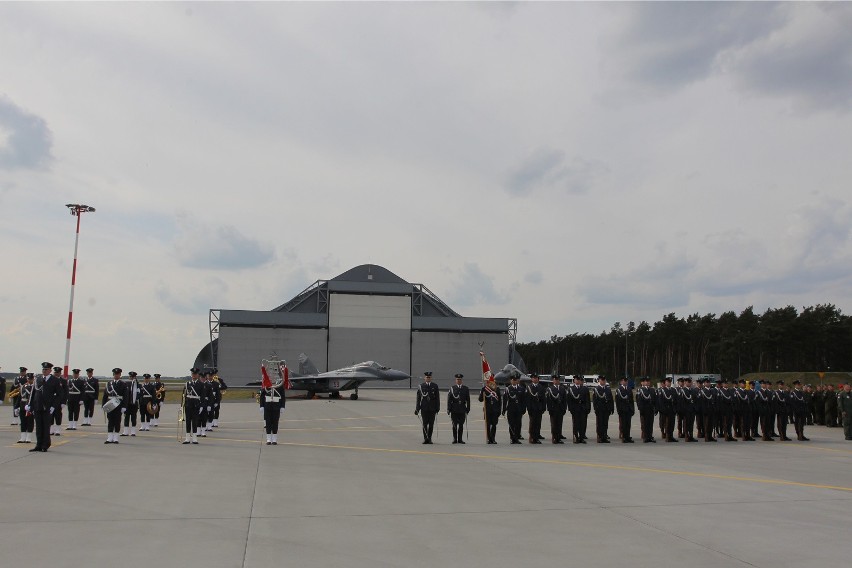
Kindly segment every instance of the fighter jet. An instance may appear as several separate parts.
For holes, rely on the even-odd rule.
[[[495,382],[499,385],[506,385],[510,383],[511,378],[516,377],[522,382],[530,381],[531,377],[529,375],[522,373],[514,364],[507,364],[502,370],[494,375]]]
[[[291,390],[306,390],[306,397],[310,399],[317,393],[329,393],[330,398],[340,398],[340,391],[355,390],[350,396],[351,400],[358,400],[358,387],[366,381],[391,381],[410,380],[410,375],[402,371],[392,369],[374,361],[367,361],[339,369],[320,373],[312,361],[303,352],[299,356],[299,372],[290,372],[289,379],[291,385]]]

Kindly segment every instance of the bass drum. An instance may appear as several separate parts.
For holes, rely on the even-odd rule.
[[[107,402],[103,404],[102,409],[107,413],[111,412],[120,406],[122,401],[121,397],[111,397]]]
[[[159,410],[159,404],[155,402],[148,402],[146,408],[147,413],[150,415],[155,415]]]

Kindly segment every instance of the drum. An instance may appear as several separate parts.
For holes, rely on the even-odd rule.
[[[107,402],[103,404],[103,410],[108,413],[111,412],[120,406],[122,401],[121,397],[111,397]]]
[[[154,415],[158,412],[159,408],[159,404],[155,402],[148,402],[146,406],[146,409],[148,414],[153,416]]]

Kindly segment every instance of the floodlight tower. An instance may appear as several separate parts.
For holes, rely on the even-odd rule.
[[[70,211],[70,214],[77,217],[73,265],[72,272],[69,312],[67,328],[66,346],[63,375],[67,380],[69,369],[70,349],[72,322],[77,263],[77,257],[80,229],[80,220],[83,213],[91,212],[95,212],[95,208],[84,204],[66,204]]]

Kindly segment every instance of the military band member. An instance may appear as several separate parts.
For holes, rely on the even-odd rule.
[[[261,389],[259,402],[264,419],[266,436],[266,445],[277,445],[278,433],[281,414],[286,404],[286,397],[283,379],[269,387]]]
[[[635,443],[630,434],[632,418],[635,413],[634,395],[633,390],[629,387],[629,383],[627,377],[621,377],[619,387],[617,388],[614,396],[615,406],[619,419],[619,437],[623,443]]]
[[[213,375],[211,385],[213,388],[212,428],[219,428],[219,419],[221,407],[221,403],[223,398],[223,391],[227,390],[228,387],[224,380],[218,375],[217,369],[213,369]]]
[[[614,403],[612,391],[604,376],[600,375],[598,379],[599,383],[592,389],[593,404],[596,416],[596,429],[597,443],[610,443],[610,438],[608,435],[608,426],[609,418],[614,412]]]
[[[138,378],[137,380],[138,373],[132,370],[129,374],[129,380],[126,385],[127,397],[127,406],[124,415],[124,427],[121,434],[122,437],[131,436],[136,436],[137,418],[137,414],[139,410],[140,396]]]
[[[541,444],[541,440],[545,439],[541,434],[541,424],[542,416],[546,408],[545,395],[546,386],[540,383],[540,379],[538,374],[532,373],[530,382],[526,387],[525,399],[529,418],[528,430],[529,436],[528,440],[530,444]]]
[[[99,380],[94,377],[94,368],[86,368],[86,376],[83,382],[83,419],[82,426],[92,426],[92,420],[94,413],[95,404],[100,395],[100,389]]]
[[[562,433],[562,428],[563,420],[568,408],[568,393],[560,383],[560,378],[558,374],[551,375],[552,383],[545,391],[545,399],[546,405],[549,415],[551,427],[551,439],[553,444],[563,444],[565,437]]]
[[[791,439],[786,435],[788,420],[788,413],[789,395],[785,383],[780,380],[776,382],[777,389],[773,393],[773,408],[776,418],[776,424],[778,429],[777,433],[780,441],[790,441]]]
[[[574,382],[567,390],[568,395],[567,399],[568,407],[572,417],[573,442],[576,444],[585,444],[587,439],[586,435],[588,416],[591,411],[591,394],[582,377],[577,375],[573,376]]]
[[[72,369],[72,377],[67,381],[68,391],[68,425],[65,430],[76,430],[80,412],[80,407],[82,404],[83,380],[80,375],[81,369]]]
[[[149,405],[151,405],[151,411],[156,403],[156,391],[149,373],[143,374],[143,381],[139,386],[139,393],[140,431],[150,431],[150,427],[153,414],[149,412]]]
[[[157,406],[156,411],[152,420],[152,424],[155,428],[159,426],[159,421],[160,413],[165,402],[166,385],[160,380],[162,375],[156,372],[153,376],[158,405]]]
[[[467,386],[463,384],[463,374],[459,373],[454,375],[456,384],[449,389],[447,399],[447,413],[451,417],[453,437],[453,444],[466,444],[462,438],[466,418],[471,408],[471,404],[469,390]]]
[[[839,408],[843,424],[845,440],[849,441],[852,440],[852,386],[849,382],[844,385],[843,391],[840,395],[838,401]]]
[[[199,378],[199,368],[191,368],[191,379],[187,381],[184,387],[183,396],[185,431],[185,440],[181,443],[186,444],[198,444],[197,438],[199,426],[199,411],[202,401],[203,387]]]
[[[30,403],[34,386],[34,373],[27,373],[23,384],[18,387],[20,390],[19,400],[20,406],[19,408],[20,412],[19,416],[20,422],[20,438],[18,443],[31,443],[34,429],[34,417],[31,410],[25,410],[25,408],[31,408]]]
[[[679,415],[683,417],[681,433],[687,442],[694,442],[698,441],[693,436],[697,402],[696,391],[692,385],[692,379],[687,377],[683,380],[684,385],[680,390],[680,395],[678,400],[679,410]]]
[[[107,427],[108,437],[104,444],[119,444],[118,438],[121,427],[121,416],[127,412],[128,400],[128,393],[127,384],[121,379],[123,370],[120,368],[115,368],[112,370],[113,378],[105,384],[103,395],[101,402],[102,406],[111,400],[115,400],[117,404],[110,411],[106,411]]]
[[[36,446],[29,452],[47,452],[51,444],[51,436],[50,431],[54,420],[53,416],[59,407],[60,396],[59,391],[61,387],[58,383],[59,379],[51,375],[52,364],[45,361],[42,365],[42,375],[34,379],[34,385],[29,405],[24,407],[24,411],[33,412],[36,437]]]
[[[661,433],[663,440],[667,442],[678,442],[678,439],[674,437],[674,431],[677,408],[677,393],[675,388],[671,386],[671,378],[666,376],[663,380],[663,386],[657,390],[657,402],[658,412],[660,413]]]
[[[6,379],[0,374],[0,406],[4,405],[6,394]],[[2,367],[0,367],[0,370],[2,370]]]
[[[716,417],[717,389],[711,388],[709,379],[702,380],[702,386],[698,394],[698,402],[701,409],[703,420],[702,430],[704,435],[704,442],[715,442],[718,440],[714,436]]]
[[[62,377],[63,368],[56,365],[53,369],[53,376],[56,380],[58,387],[59,404],[56,410],[53,414],[53,423],[50,429],[51,434],[57,436],[61,436],[61,429],[63,414],[68,402],[69,390],[68,380]]]
[[[423,444],[432,444],[432,437],[436,415],[440,410],[440,398],[438,385],[432,382],[432,372],[427,370],[424,374],[424,381],[419,385],[416,397],[415,415],[420,415],[421,417],[423,435],[424,439]]]
[[[11,397],[11,402],[13,411],[11,425],[19,425],[19,417],[22,411],[23,406],[20,402],[20,394]],[[17,389],[20,389],[23,385],[27,384],[27,380],[28,376],[26,367],[19,367],[19,375],[14,378],[12,385],[12,392]]]
[[[743,379],[739,379],[738,386],[735,391],[737,430],[743,441],[754,441],[752,434],[752,428],[755,392],[746,388],[746,381]]]
[[[503,405],[501,389],[492,378],[488,380],[479,393],[478,401],[483,402],[483,410],[486,430],[487,444],[496,444],[496,436],[497,426]]]
[[[526,411],[525,396],[525,388],[519,384],[518,377],[513,376],[509,385],[503,394],[503,402],[502,415],[507,416],[510,438],[512,444],[520,444],[522,435],[522,417]]]
[[[201,396],[201,403],[199,411],[199,426],[196,434],[202,437],[206,437],[206,431],[208,431],[208,425],[211,419],[212,411],[212,405],[213,391],[211,385],[212,371],[208,370],[201,374],[200,381],[202,391]]]
[[[640,414],[641,434],[643,443],[656,443],[653,433],[653,418],[657,411],[656,391],[650,385],[650,379],[644,376],[641,380],[641,385],[636,394],[636,401]]]
[[[804,436],[804,430],[807,414],[807,403],[805,399],[805,394],[801,387],[801,382],[798,380],[793,380],[793,389],[789,394],[789,402],[794,418],[794,426],[797,436],[797,440],[802,441],[809,441],[809,438]]]

